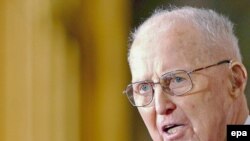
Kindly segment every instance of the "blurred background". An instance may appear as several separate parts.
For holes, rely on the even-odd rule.
[[[130,32],[151,15],[155,8],[186,5],[199,7],[210,8],[229,17],[235,24],[235,32],[239,39],[239,43],[243,57],[243,61],[249,72],[250,66],[250,17],[249,0],[236,1],[232,0],[224,1],[212,0],[208,1],[202,0],[96,0],[89,1],[83,0],[0,0],[0,141],[7,141],[151,141],[149,135],[136,109],[132,107],[122,92],[131,79],[126,59],[127,53],[127,40]],[[249,82],[246,94],[250,103],[250,84]]]

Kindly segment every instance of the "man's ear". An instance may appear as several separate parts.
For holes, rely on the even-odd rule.
[[[231,76],[231,85],[232,83],[231,91],[231,95],[235,97],[240,96],[238,95],[243,94],[246,86],[247,80],[247,73],[246,69],[242,63],[236,61],[232,61],[230,66],[231,74],[232,78]]]

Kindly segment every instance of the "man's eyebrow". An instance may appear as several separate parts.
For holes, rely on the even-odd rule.
[[[137,81],[133,81],[130,83],[134,84],[137,83],[141,83],[154,82],[151,80],[141,80]]]

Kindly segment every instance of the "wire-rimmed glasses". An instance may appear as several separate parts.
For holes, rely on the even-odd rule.
[[[148,105],[152,102],[154,95],[154,85],[159,84],[160,84],[164,92],[171,95],[176,96],[181,96],[185,94],[191,90],[193,86],[193,83],[190,74],[194,72],[195,72],[215,66],[216,66],[227,63],[231,63],[233,61],[231,60],[223,60],[219,62],[208,66],[195,69],[191,71],[181,70],[179,70],[168,72],[164,74],[160,77],[159,82],[145,81],[141,81],[132,83],[127,86],[123,93],[125,93],[127,96],[130,102],[133,106],[140,107],[144,107]]]

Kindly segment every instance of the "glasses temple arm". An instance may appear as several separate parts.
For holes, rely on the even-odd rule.
[[[204,67],[198,68],[193,70],[187,73],[190,73],[198,71],[209,68],[215,66],[220,65],[226,63],[230,63],[233,61],[229,60],[225,60],[221,61],[215,64]]]

